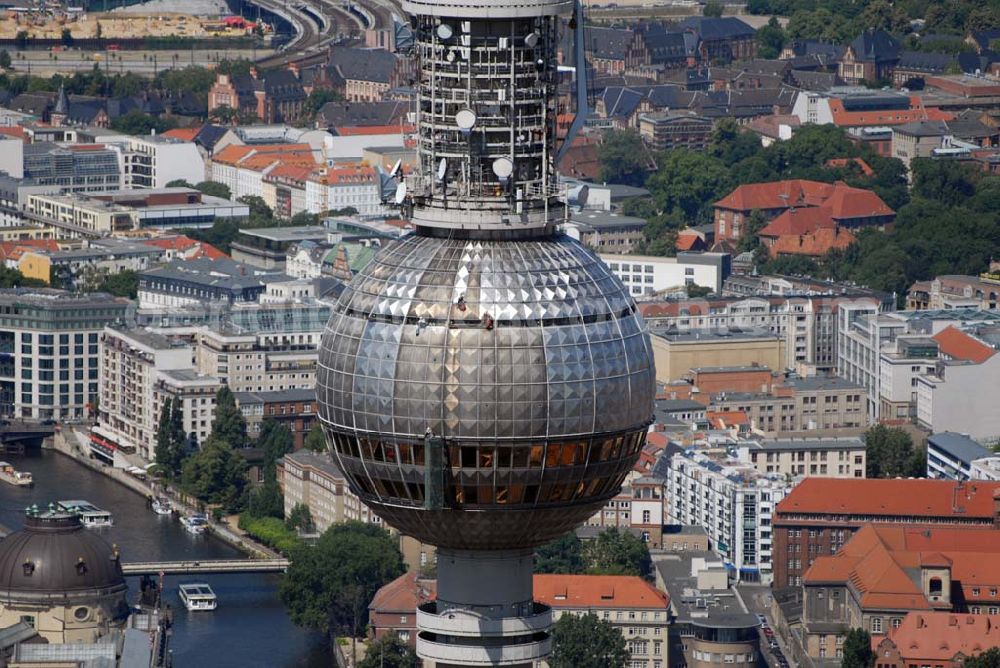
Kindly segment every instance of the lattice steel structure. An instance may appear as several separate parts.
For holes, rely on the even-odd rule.
[[[418,654],[439,665],[529,665],[548,654],[551,611],[531,600],[532,549],[573,529],[616,494],[643,444],[653,407],[654,373],[649,337],[628,292],[595,255],[556,229],[567,213],[555,181],[556,31],[560,15],[572,6],[564,1],[426,0],[403,2],[411,17],[419,66],[417,145],[420,166],[396,195],[418,231],[384,248],[339,296],[322,341],[318,374],[320,417],[335,457],[356,494],[390,525],[438,548],[438,599],[418,609]]]

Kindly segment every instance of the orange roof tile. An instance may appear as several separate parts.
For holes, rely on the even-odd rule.
[[[59,251],[60,247],[57,241],[52,239],[37,239],[35,240],[23,240],[4,242],[0,243],[0,259],[19,257],[25,250],[39,250],[53,252]]]
[[[408,124],[402,125],[368,126],[347,126],[337,127],[332,130],[338,136],[386,135],[391,134],[400,134],[413,133],[415,130],[415,126]]]
[[[748,416],[744,411],[706,411],[706,419],[711,422],[719,428],[726,428],[727,426],[746,425],[750,423]]]
[[[780,255],[800,255],[812,257],[822,257],[832,250],[842,250],[855,243],[856,237],[849,231],[838,226],[834,227],[822,226],[812,232],[796,235],[784,235],[777,237],[768,249],[772,257],[776,257]]]
[[[826,207],[830,207],[832,219],[840,220],[855,218],[881,217],[894,215],[895,211],[886,205],[877,194],[872,191],[848,186],[842,182],[837,182],[822,204]]]
[[[648,432],[646,436],[646,443],[655,445],[655,446],[664,448],[669,444],[669,440],[665,434],[661,432],[657,432]]]
[[[906,664],[925,665],[930,662],[942,662],[948,666],[959,654],[966,657],[977,655],[989,648],[1000,646],[1000,617],[984,615],[961,614],[949,612],[909,612],[898,628],[888,630],[887,635],[872,638],[873,649],[879,654],[896,649]]]
[[[434,598],[436,591],[436,580],[418,579],[417,571],[410,571],[380,588],[376,593],[369,605],[369,609],[381,612],[396,612],[404,614],[414,614],[418,605]]]
[[[857,165],[864,176],[874,176],[874,170],[861,158],[855,157],[853,158],[836,158],[827,160],[825,164],[826,167],[840,168],[846,167],[850,164]]]
[[[535,600],[555,608],[587,609],[598,608],[641,608],[665,610],[669,607],[669,596],[639,577],[631,576],[536,574],[533,579]]]
[[[823,514],[847,514],[895,517],[929,517],[973,519],[987,519],[993,517],[993,492],[1000,489],[1000,482],[978,481],[964,484],[946,480],[914,479],[842,479],[807,477],[792,490],[777,506],[778,517],[792,513]]]
[[[259,145],[237,145],[231,144],[213,156],[212,160],[216,163],[230,165],[240,165],[251,156],[282,154],[289,156],[298,155],[313,151],[309,144],[281,144]]]
[[[949,326],[932,337],[938,342],[939,350],[952,359],[967,361],[980,365],[996,353],[995,349],[953,326]]]
[[[704,244],[703,239],[696,234],[689,234],[679,233],[676,239],[675,248],[680,251],[688,251]]]
[[[0,135],[3,135],[21,139],[26,142],[28,141],[28,137],[23,127],[19,126],[13,126],[9,127],[0,127]]]
[[[188,142],[193,141],[200,131],[201,127],[196,127],[192,128],[176,128],[168,130],[163,133],[164,136],[174,138]]]
[[[728,195],[715,203],[714,207],[743,211],[781,209],[798,206],[818,205],[826,198],[833,187],[831,184],[805,180],[787,180],[774,182],[747,184],[738,187]]]
[[[904,110],[880,110],[846,111],[841,99],[829,98],[829,105],[834,125],[841,127],[862,127],[867,126],[898,125],[921,120],[952,120],[954,115],[934,107],[923,107],[921,100],[918,96],[910,96],[910,109]]]

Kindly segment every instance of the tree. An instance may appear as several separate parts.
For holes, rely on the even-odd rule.
[[[133,299],[137,298],[138,282],[138,275],[136,271],[132,270],[124,270],[117,273],[105,275],[97,286],[97,291],[102,292],[106,292],[113,295]]]
[[[75,41],[70,29],[64,27],[61,32],[60,40],[63,47],[68,48],[73,48]]]
[[[294,449],[294,441],[292,433],[287,426],[273,419],[266,419],[263,423],[255,446],[262,449],[264,453],[265,467],[273,468],[277,460]]]
[[[862,628],[852,628],[846,632],[843,647],[842,668],[870,668],[874,663],[874,654],[871,648],[871,635]]]
[[[593,612],[585,615],[563,614],[553,627],[552,638],[552,649],[548,662],[550,668],[625,668],[630,660],[631,656],[622,633],[608,622],[600,619]]]
[[[868,429],[864,435],[866,454],[867,478],[922,477],[926,476],[926,465],[925,456],[921,449],[915,446],[909,433],[898,427],[890,427],[879,424]]]
[[[712,288],[691,283],[686,286],[686,293],[688,298],[700,298],[708,296],[714,292],[713,288]]]
[[[406,572],[397,542],[381,527],[356,521],[350,521],[331,526],[314,545],[300,545],[292,550],[291,563],[280,585],[279,592],[291,619],[296,625],[317,630],[333,638],[336,634],[348,634],[353,638],[359,636],[367,625],[368,605],[378,589]]]
[[[622,531],[616,528],[610,528],[600,533],[596,538],[585,545],[583,551],[587,572],[591,574],[608,575],[623,575],[644,576],[651,568],[651,560],[648,549],[645,543],[628,531]]]
[[[297,531],[301,531],[305,533],[311,533],[315,528],[309,507],[301,503],[297,503],[289,513],[286,522],[286,527],[290,530]]]
[[[279,519],[284,519],[284,498],[276,478],[272,475],[249,493],[246,513],[251,517],[273,517]]]
[[[762,212],[755,209],[747,220],[746,226],[740,239],[737,245],[737,249],[742,252],[749,251],[755,251],[760,244],[759,233],[769,222]]]
[[[0,266],[0,288],[29,287],[46,287],[48,283],[42,280],[34,278],[26,278],[19,270],[9,268],[5,266]]]
[[[227,386],[223,386],[217,393],[215,415],[209,440],[215,439],[233,448],[244,448],[247,443],[247,431],[245,418],[237,406],[232,392]]]
[[[315,116],[327,103],[337,101],[339,98],[334,90],[327,88],[314,88],[309,95],[304,106],[307,111]]]
[[[8,51],[4,49],[5,50],[0,50],[0,68],[7,70],[11,69],[12,65],[12,60],[10,55]]]
[[[766,25],[761,27],[757,32],[755,36],[758,44],[758,51],[759,57],[767,59],[776,59],[780,54],[784,46],[786,40],[786,36],[776,17],[772,16]]]
[[[227,443],[214,436],[209,436],[200,450],[186,459],[182,465],[181,484],[184,489],[202,501],[208,503],[219,504],[231,511],[239,508],[246,483],[246,460],[241,456]]]
[[[258,220],[262,222],[273,223],[273,211],[260,196],[251,195],[239,197],[237,201],[248,206],[250,210],[250,218]]]
[[[1000,648],[996,647],[992,647],[978,656],[966,658],[963,664],[963,668],[1000,668]]]
[[[602,181],[609,183],[641,186],[645,180],[647,163],[646,150],[638,133],[633,130],[612,130],[604,134],[598,149],[598,156],[600,167],[600,177]]]
[[[708,17],[713,17],[717,18],[722,17],[724,10],[724,6],[720,0],[707,0],[703,7],[703,16]]]
[[[167,476],[171,477],[177,473],[174,463],[170,424],[170,417],[173,403],[173,399],[169,398],[162,405],[156,436],[154,453],[156,462]]]
[[[194,188],[196,187],[185,179],[174,179],[166,184],[166,187],[171,188],[175,187],[190,188]]]
[[[401,640],[397,634],[390,632],[369,644],[366,654],[363,660],[358,663],[358,668],[419,668],[422,664],[413,649]]]
[[[176,122],[172,119],[161,119],[138,110],[133,110],[111,121],[111,128],[123,133],[137,136],[148,135],[154,132],[161,133],[176,126]]]
[[[733,190],[733,167],[705,153],[682,149],[667,152],[657,159],[659,168],[649,179],[646,185],[659,209],[664,212],[676,211],[683,216],[683,220],[692,224],[707,223],[712,220],[713,203]]]
[[[229,200],[232,196],[231,190],[224,184],[213,181],[203,181],[194,186],[194,187],[205,195],[217,197]]]
[[[321,424],[317,421],[307,435],[304,441],[304,448],[314,452],[327,452],[327,447],[326,439],[323,432]]]
[[[575,533],[571,531],[558,539],[538,548],[535,553],[535,573],[566,574],[582,574],[585,570],[585,564],[583,558],[583,545]]]

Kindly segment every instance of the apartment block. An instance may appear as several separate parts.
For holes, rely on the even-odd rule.
[[[702,525],[711,540],[714,548],[737,574],[737,579],[770,584],[773,575],[772,556],[772,518],[775,506],[785,497],[791,487],[783,475],[762,473],[724,452],[699,451],[692,448],[671,457],[666,489],[668,524]]]
[[[665,521],[664,479],[652,476],[643,476],[635,479],[624,487],[586,522],[586,526],[637,531],[642,540],[647,543],[650,549],[660,549],[663,545],[663,529]]]
[[[277,391],[255,392],[237,392],[234,397],[247,423],[248,435],[255,439],[259,434],[264,421],[271,420],[287,426],[292,435],[295,450],[301,449],[308,434],[317,423],[316,393],[314,388],[303,388]]]
[[[189,343],[147,329],[110,326],[105,328],[100,337],[100,396],[97,419],[91,433],[91,449],[94,455],[113,462],[116,451],[138,455],[149,462],[155,458],[156,432],[163,406],[168,398],[180,400],[186,433],[195,435],[199,443],[208,436],[214,416],[215,394],[222,385],[218,378],[196,373],[194,366],[194,351]]]
[[[989,457],[991,453],[980,443],[965,434],[952,432],[942,432],[933,434],[927,438],[927,477],[960,481],[968,480],[974,477],[973,468],[975,462]]]
[[[803,438],[741,441],[737,445],[739,460],[750,464],[760,473],[790,476],[818,476],[844,478],[864,478],[866,474],[866,453],[864,441],[858,437],[842,437],[822,438]]]
[[[668,290],[684,290],[687,286],[695,285],[711,289],[714,292],[721,292],[723,283],[731,272],[731,259],[729,253],[707,253],[681,252],[672,258],[631,255],[617,255],[609,254],[600,256],[614,274],[620,278],[633,296],[640,296]]]
[[[230,327],[200,329],[195,338],[195,357],[197,370],[202,373],[221,377],[234,392],[247,393],[276,392],[294,390],[314,390],[318,343],[322,332],[322,327],[301,329],[290,323],[287,331],[252,331]]]
[[[79,294],[49,289],[16,288],[0,290],[0,416],[29,420],[56,420],[81,419],[90,415],[101,391],[99,337],[106,326],[124,319],[132,306],[127,300],[100,293]]]
[[[381,524],[381,519],[370,511],[350,489],[345,478],[328,453],[317,453],[306,450],[301,450],[285,455],[279,462],[279,479],[283,488],[286,517],[296,505],[303,505],[309,509],[317,532],[322,533],[332,525],[351,520]]]

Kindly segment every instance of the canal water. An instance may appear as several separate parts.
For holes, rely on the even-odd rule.
[[[321,635],[295,627],[285,612],[277,592],[280,576],[271,574],[169,576],[165,578],[164,598],[175,610],[175,620],[171,646],[177,668],[286,667],[328,668],[332,663]],[[17,469],[31,471],[35,481],[34,489],[22,489],[0,482],[0,524],[14,531],[23,526],[24,508],[35,503],[42,507],[59,500],[83,499],[114,514],[114,527],[93,530],[120,548],[123,561],[179,560],[232,558],[242,556],[239,551],[211,535],[196,536],[185,532],[175,516],[158,516],[148,509],[142,496],[56,452],[44,450],[39,454],[21,456],[4,455]],[[191,613],[185,610],[177,595],[178,582],[207,581],[219,597],[219,607],[216,611]],[[134,602],[138,594],[138,578],[129,578],[130,596]]]

